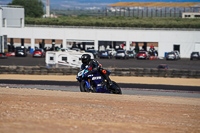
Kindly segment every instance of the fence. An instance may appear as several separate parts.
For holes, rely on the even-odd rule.
[[[160,77],[179,78],[200,78],[200,70],[186,70],[176,69],[166,70],[162,70],[147,68],[107,68],[105,69],[112,71],[111,76],[128,76],[147,77]],[[32,67],[28,66],[0,66],[0,74],[16,74],[35,75],[77,75],[78,71],[79,73],[79,68],[69,68],[71,67],[65,68],[51,68],[40,66],[36,66]]]
[[[200,7],[107,7],[97,10],[82,10],[74,9],[58,10],[52,10],[56,15],[73,16],[109,16],[109,17],[113,16],[117,16],[136,17],[182,17],[182,13],[186,12],[195,13],[200,12]]]
[[[120,7],[111,8],[113,7],[109,8],[106,8],[105,11],[105,16],[118,16],[135,17],[182,17],[182,13],[187,12],[199,12],[200,10],[200,8],[198,7],[126,7],[128,8]]]

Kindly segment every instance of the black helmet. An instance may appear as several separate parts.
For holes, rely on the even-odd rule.
[[[88,54],[83,54],[81,57],[82,63],[86,65],[88,65],[88,64],[90,61],[91,60],[91,56]]]

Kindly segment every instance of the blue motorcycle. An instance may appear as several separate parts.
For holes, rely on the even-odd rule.
[[[107,84],[107,82],[101,75],[98,71],[91,71],[93,70],[89,71],[86,67],[86,69],[80,71],[77,75],[76,79],[79,81],[80,85],[80,90],[81,92],[85,92],[102,93],[107,93],[118,94],[122,94],[122,92],[120,88],[116,82],[112,81],[112,83],[108,89]],[[111,71],[107,71],[110,76]]]

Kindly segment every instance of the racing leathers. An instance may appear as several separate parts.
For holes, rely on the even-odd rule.
[[[107,80],[107,88],[111,88],[110,87],[112,84],[111,79],[109,77],[107,70],[103,69],[101,64],[97,61],[93,60],[89,60],[91,61],[87,64],[89,65],[83,64],[81,66],[81,70],[85,69],[87,67],[88,70],[90,70],[88,71],[92,73],[94,71],[98,71],[101,75],[103,78]]]

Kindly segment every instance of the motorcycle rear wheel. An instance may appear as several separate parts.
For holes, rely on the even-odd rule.
[[[112,86],[111,84],[110,89],[111,93],[116,94],[122,94],[122,92],[119,86],[116,82],[112,81]]]

